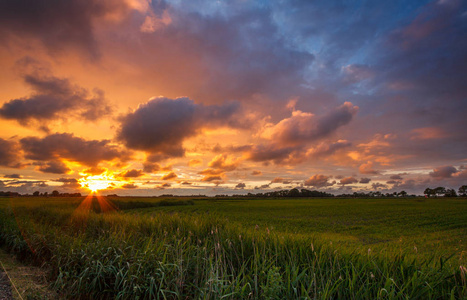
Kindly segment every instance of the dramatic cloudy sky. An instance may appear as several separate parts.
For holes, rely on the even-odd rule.
[[[456,189],[467,181],[467,2],[459,0],[417,1],[262,1],[236,0],[228,1],[176,0],[5,0],[0,2],[0,189],[28,193],[36,191],[89,192],[84,186],[109,187],[101,193],[128,195],[248,193],[299,187],[336,193],[377,190],[385,192],[404,191],[421,194],[426,187],[444,186]]]

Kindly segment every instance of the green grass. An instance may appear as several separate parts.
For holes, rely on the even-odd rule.
[[[128,213],[147,214],[163,211],[191,214],[195,213],[202,214],[210,213],[222,216],[233,222],[239,223],[248,228],[253,228],[257,225],[282,234],[306,235],[332,243],[335,248],[339,246],[366,251],[370,248],[374,250],[398,251],[402,249],[411,249],[417,256],[425,254],[430,255],[434,253],[446,255],[454,254],[461,264],[467,264],[467,198],[450,198],[430,199],[420,198],[392,199],[340,199],[326,198],[324,199],[286,199],[248,200],[244,199],[230,200],[197,200],[195,206],[179,207],[167,207],[132,211]]]
[[[44,266],[54,287],[66,297],[82,299],[199,299],[327,299],[331,298],[364,299],[462,299],[467,298],[466,271],[462,252],[465,248],[467,208],[465,199],[444,200],[360,199],[225,200],[169,199],[117,198],[112,205],[121,208],[118,212],[102,213],[94,200],[89,211],[76,211],[82,199],[24,198],[0,199],[0,245],[27,262]]]

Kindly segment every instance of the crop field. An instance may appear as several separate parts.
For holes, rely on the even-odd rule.
[[[45,270],[52,288],[58,291],[63,298],[82,299],[378,299],[465,299],[467,295],[467,241],[467,202],[466,198],[434,199],[417,198],[397,199],[330,199],[166,198],[137,198],[123,197],[51,198],[0,198],[0,246],[25,263],[40,266]]]

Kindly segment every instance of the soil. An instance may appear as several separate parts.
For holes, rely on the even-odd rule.
[[[3,265],[3,269],[0,265],[0,300],[29,299],[50,299],[54,300],[65,299],[49,288],[49,283],[47,282],[46,271],[45,269],[25,264],[18,261],[10,254],[0,248],[0,260]],[[9,280],[13,282],[17,289],[16,291]],[[8,276],[4,273],[7,272]]]
[[[13,298],[10,283],[8,278],[5,272],[1,271],[0,272],[0,300],[12,300]]]

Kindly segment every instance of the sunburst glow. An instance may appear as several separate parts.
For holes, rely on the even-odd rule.
[[[102,174],[100,175],[96,175],[84,177],[80,179],[78,181],[82,187],[86,188],[92,191],[92,192],[96,192],[99,190],[101,190],[109,188],[112,184],[113,180],[108,175],[104,175]]]

